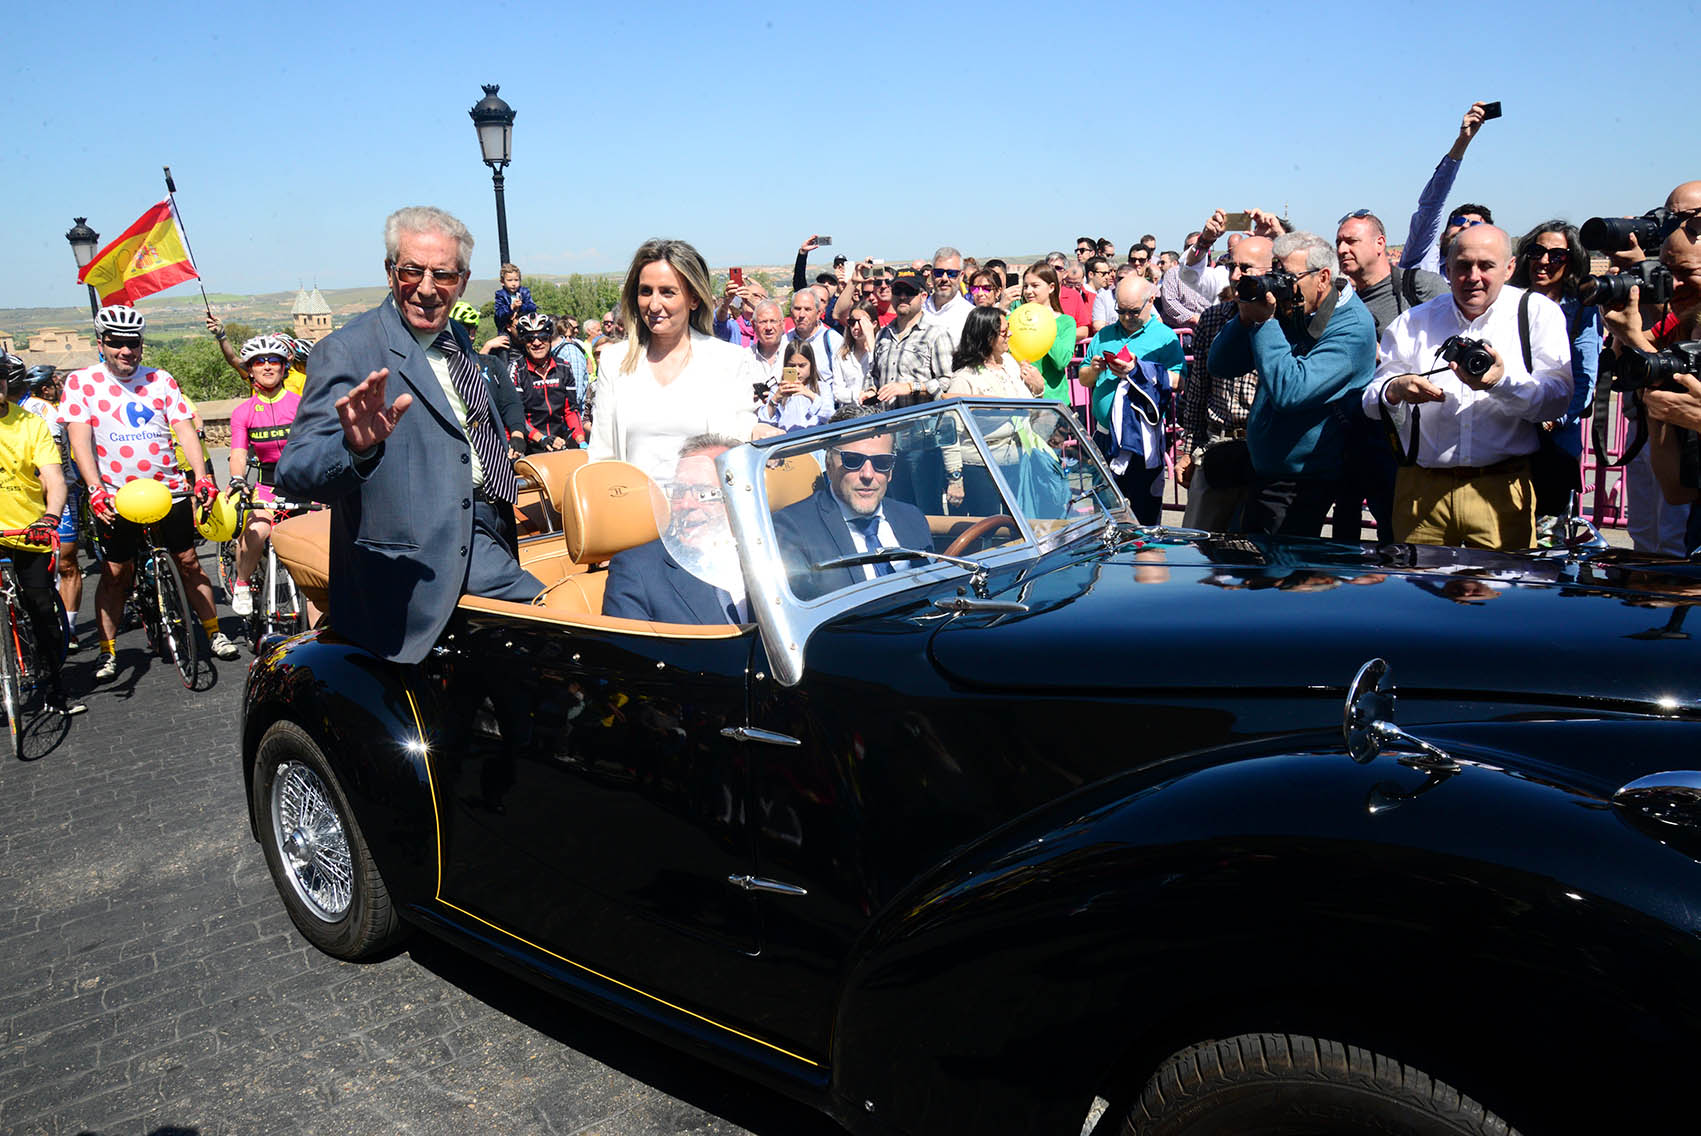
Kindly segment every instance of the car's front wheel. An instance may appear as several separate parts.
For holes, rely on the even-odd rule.
[[[321,751],[305,731],[290,722],[278,722],[263,735],[255,759],[252,804],[268,866],[294,924],[311,943],[332,956],[348,960],[362,959],[386,950],[400,940],[404,930],[344,794]]]
[[[1123,1123],[1127,1136],[1271,1136],[1303,1133],[1313,1136],[1344,1136],[1373,1133],[1382,1136],[1518,1136],[1513,1128],[1474,1100],[1420,1070],[1362,1048],[1327,1040],[1283,1034],[1250,1034],[1196,1044],[1170,1057],[1149,1081]]]

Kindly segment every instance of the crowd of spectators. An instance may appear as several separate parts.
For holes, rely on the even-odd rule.
[[[1572,222],[1547,220],[1518,237],[1497,226],[1487,204],[1446,204],[1467,149],[1494,111],[1480,102],[1464,113],[1456,139],[1419,192],[1400,246],[1375,208],[1351,208],[1331,228],[1301,228],[1265,209],[1214,210],[1172,250],[1147,233],[1121,251],[1109,237],[1078,237],[1073,247],[1018,266],[940,246],[930,258],[897,264],[839,256],[811,278],[809,260],[829,243],[815,235],[799,245],[789,294],[777,296],[736,269],[716,296],[702,271],[685,272],[692,335],[679,343],[713,340],[738,353],[719,359],[738,374],[714,389],[735,392],[754,436],[818,425],[847,403],[887,409],[958,395],[1032,396],[1070,403],[1091,426],[1137,516],[1155,522],[1168,476],[1187,489],[1183,524],[1200,529],[1309,535],[1359,540],[1367,510],[1377,539],[1503,549],[1531,547],[1541,518],[1576,514],[1585,427],[1597,422],[1597,379],[1625,354],[1651,353],[1691,339],[1701,288],[1701,182],[1672,191],[1661,249],[1615,248],[1609,266],[1654,281],[1638,263],[1657,254],[1672,275],[1657,311],[1637,290],[1597,304],[1590,256]],[[593,452],[613,453],[611,416],[664,415],[669,398],[629,401],[594,379],[630,367],[652,324],[635,306],[636,259],[621,309],[590,320],[561,318],[509,359],[507,334],[485,346],[528,401],[547,411],[538,375],[553,357],[569,370],[571,426],[528,428],[527,440],[560,447],[588,438]],[[1683,375],[1623,400],[1634,425],[1624,483],[1633,540],[1643,550],[1681,554],[1701,543],[1686,514],[1696,491],[1694,430],[1701,427],[1701,387]],[[918,492],[963,512],[984,504],[990,481],[958,461]],[[1009,312],[1036,304],[1056,326],[1049,351],[1021,362],[1008,351]],[[497,309],[524,321],[531,301],[514,266],[505,265]],[[1157,431],[1161,444],[1140,444],[1128,423]],[[737,415],[711,424],[721,433],[740,427]]]

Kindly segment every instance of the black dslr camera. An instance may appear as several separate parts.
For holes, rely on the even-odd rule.
[[[1679,389],[1673,378],[1679,373],[1701,376],[1701,341],[1684,341],[1658,352],[1649,353],[1636,350],[1626,351],[1617,358],[1615,373],[1611,384],[1614,391],[1628,392],[1651,388]]]
[[[1646,259],[1616,274],[1590,277],[1579,284],[1579,297],[1585,305],[1611,307],[1628,302],[1631,286],[1639,286],[1641,302],[1661,304],[1670,301],[1675,283],[1671,271],[1657,260]]]
[[[1273,294],[1278,304],[1291,304],[1297,297],[1297,277],[1281,266],[1277,266],[1267,273],[1254,275],[1250,274],[1242,275],[1236,283],[1237,298],[1242,301],[1253,302],[1262,301],[1266,293]]]
[[[1480,378],[1493,368],[1495,358],[1486,341],[1455,334],[1444,341],[1440,349],[1440,359],[1447,363],[1457,363],[1460,370],[1475,378]]]
[[[1657,252],[1662,242],[1680,223],[1670,218],[1665,208],[1656,208],[1637,218],[1591,218],[1584,222],[1579,231],[1580,240],[1586,249],[1608,253],[1626,251],[1630,248],[1630,237],[1634,236],[1640,249],[1651,255]]]

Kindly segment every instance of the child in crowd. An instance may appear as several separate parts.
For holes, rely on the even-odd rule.
[[[806,343],[792,341],[784,347],[782,378],[756,412],[759,420],[784,432],[791,432],[827,422],[833,414],[834,404],[831,394],[822,391],[812,347]]]
[[[536,311],[536,306],[528,288],[523,285],[521,270],[514,264],[506,263],[501,266],[499,277],[500,285],[494,295],[494,320],[499,332],[511,335],[511,321],[514,316]]]

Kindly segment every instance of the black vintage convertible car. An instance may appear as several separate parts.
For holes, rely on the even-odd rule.
[[[430,660],[412,668],[381,661],[327,629],[268,646],[250,674],[241,733],[253,828],[296,926],[325,952],[357,960],[419,928],[624,1022],[821,1107],[851,1131],[875,1133],[1627,1133],[1693,1126],[1701,1004],[1701,651],[1683,624],[1701,594],[1696,564],[1639,559],[1584,538],[1519,555],[1218,536],[1134,525],[1100,453],[1050,404],[952,400],[746,444],[719,456],[710,485],[660,487],[625,463],[536,463],[521,558],[551,586],[536,606],[467,598]],[[723,509],[733,537],[705,555],[667,545],[748,623],[668,623],[603,614],[609,556],[678,530],[679,508]],[[887,523],[860,540],[808,538],[807,525],[867,512],[848,489],[869,490]]]

